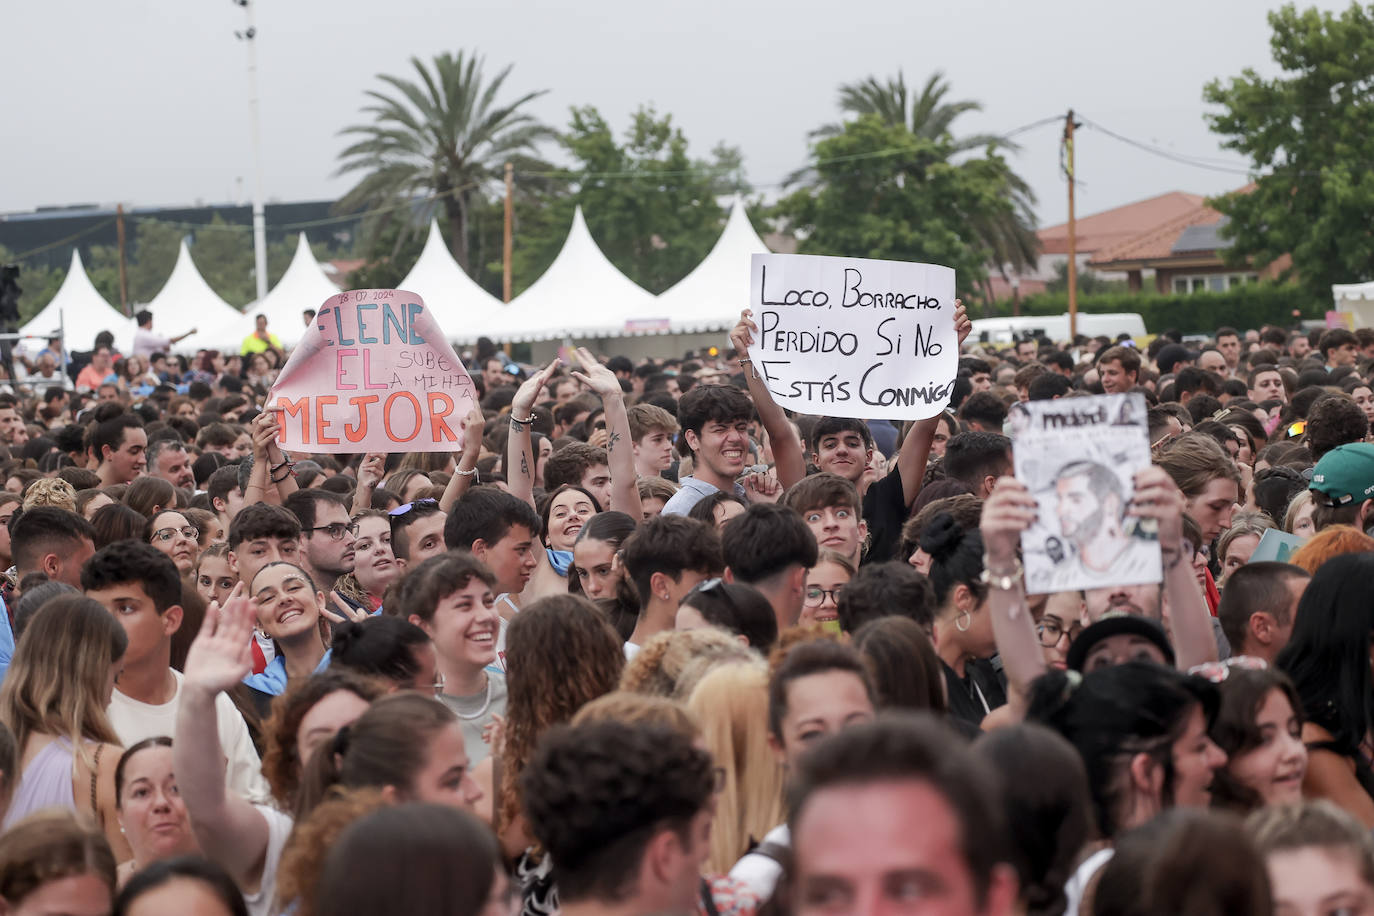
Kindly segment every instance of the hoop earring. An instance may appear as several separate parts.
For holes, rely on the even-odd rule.
[[[954,622],[957,630],[962,633],[968,631],[971,626],[972,620],[971,614],[966,608],[957,616]]]

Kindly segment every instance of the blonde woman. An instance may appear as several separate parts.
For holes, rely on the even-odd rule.
[[[1309,537],[1315,533],[1313,518],[1315,507],[1311,489],[1304,489],[1293,498],[1284,514],[1283,529],[1288,533],[1304,538]]]
[[[133,855],[119,828],[115,772],[123,749],[105,713],[127,645],[126,632],[101,604],[80,594],[54,597],[32,618],[19,642],[0,692],[0,719],[12,730],[19,753],[19,779],[3,824],[6,829],[37,810],[54,807],[67,808],[93,817],[101,826],[120,862]]]
[[[716,816],[711,835],[711,846],[706,871],[724,875],[749,849],[752,842],[762,837],[783,820],[783,768],[768,744],[768,675],[766,663],[760,662],[727,662],[712,669],[699,681],[686,706],[697,722],[706,746],[724,773],[723,786],[717,798]]]

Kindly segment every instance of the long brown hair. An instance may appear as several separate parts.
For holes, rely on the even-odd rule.
[[[502,825],[511,824],[521,813],[518,778],[533,753],[538,738],[552,725],[568,722],[584,704],[616,689],[624,663],[623,643],[601,613],[587,599],[569,595],[556,595],[537,600],[514,617],[507,632],[508,694],[504,746],[501,759],[501,796],[492,803]]]
[[[48,601],[30,620],[19,641],[0,692],[0,719],[12,730],[21,757],[30,737],[39,734],[69,738],[76,753],[90,766],[83,743],[89,741],[117,745],[121,743],[106,715],[106,697],[112,665],[124,656],[128,639],[123,629],[99,602],[80,594],[59,596]]]

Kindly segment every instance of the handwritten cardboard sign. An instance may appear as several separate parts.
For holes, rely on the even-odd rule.
[[[953,319],[955,307],[955,271],[943,266],[852,258],[765,254],[752,256],[750,308],[759,331],[748,353],[779,405],[804,413],[870,419],[921,419],[936,415],[948,402],[958,366],[958,344]]]
[[[282,409],[279,443],[286,451],[317,453],[452,451],[460,449],[462,421],[478,402],[473,382],[420,296],[411,292],[388,289],[351,290],[331,297],[321,306],[314,321],[280,373],[268,397],[268,405]]]
[[[1008,420],[1014,443],[1015,476],[1029,488],[1039,502],[1039,522],[1021,535],[1027,589],[1030,594],[1157,582],[1163,577],[1157,527],[1153,520],[1141,520],[1128,514],[1135,472],[1149,466],[1150,460],[1145,400],[1137,393],[1018,403],[1012,407]]]

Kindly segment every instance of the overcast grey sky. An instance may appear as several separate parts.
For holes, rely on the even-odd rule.
[[[848,0],[841,2],[734,0],[647,3],[642,0],[474,0],[449,4],[427,0],[256,0],[264,183],[268,200],[336,198],[349,184],[333,175],[341,127],[354,122],[377,73],[405,73],[410,55],[427,57],[444,50],[479,49],[491,71],[513,62],[510,91],[549,89],[533,112],[561,129],[571,105],[595,104],[619,131],[634,108],[649,101],[675,118],[700,156],[721,140],[742,148],[750,181],[768,186],[805,161],[807,131],[836,117],[836,87],[843,82],[904,70],[910,86],[943,69],[956,97],[980,100],[986,110],[959,120],[960,132],[1002,132],[1072,108],[1116,132],[1174,151],[1244,165],[1220,147],[1203,122],[1202,84],[1251,66],[1272,74],[1265,0],[1035,0]],[[243,25],[243,11],[230,0],[43,0],[6,4],[6,138],[0,145],[0,212],[86,202],[145,206],[235,200],[252,189],[244,49],[233,33]],[[1213,193],[1243,184],[1244,177],[1168,162],[1085,128],[1078,141],[1080,215],[1172,190]],[[1015,166],[1037,191],[1042,226],[1062,221],[1066,212],[1056,125],[1025,133]]]

